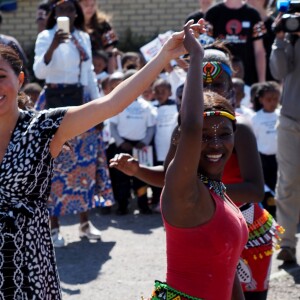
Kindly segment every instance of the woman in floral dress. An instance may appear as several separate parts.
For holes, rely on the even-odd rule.
[[[33,69],[37,77],[45,80],[44,90],[36,105],[37,111],[46,108],[61,107],[71,105],[79,105],[99,98],[99,91],[95,75],[93,71],[92,62],[91,44],[89,36],[84,30],[84,17],[80,6],[77,0],[67,1],[52,0],[46,29],[38,35],[35,46],[35,58]],[[115,204],[107,165],[104,145],[101,131],[97,126],[69,141],[70,148],[66,147],[55,161],[50,196],[48,206],[51,217],[52,238],[55,247],[61,247],[65,245],[65,241],[59,230],[59,217],[68,214],[78,214],[80,221],[79,232],[80,236],[90,239],[101,239],[101,232],[92,225],[88,215],[91,208],[102,206],[109,207]],[[57,17],[68,17],[70,25],[70,35],[58,30]],[[81,93],[77,91],[78,84],[83,90],[80,101],[76,102],[76,96]],[[51,95],[54,91],[56,96],[52,96],[56,101],[51,100]]]

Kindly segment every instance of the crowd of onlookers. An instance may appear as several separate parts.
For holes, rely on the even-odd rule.
[[[286,33],[276,29],[279,15],[275,8],[276,2],[253,0],[227,0],[215,3],[211,0],[199,0],[200,9],[186,17],[186,21],[193,19],[195,23],[201,18],[206,18],[207,32],[200,35],[199,41],[206,46],[216,40],[223,40],[231,52],[233,72],[232,76],[236,114],[244,117],[252,128],[256,138],[264,175],[265,195],[262,204],[285,228],[287,233],[282,242],[283,250],[283,260],[295,260],[295,230],[299,215],[298,186],[298,160],[296,154],[299,136],[299,117],[296,99],[298,86],[296,82],[298,71],[298,33]],[[88,210],[100,205],[102,213],[111,213],[115,203],[117,215],[128,214],[134,196],[141,214],[160,212],[159,201],[161,189],[147,184],[139,179],[125,175],[117,170],[108,168],[109,160],[119,153],[130,153],[150,166],[162,165],[167,155],[173,130],[176,126],[188,64],[188,56],[180,60],[172,61],[142,95],[121,113],[70,142],[69,149],[58,159],[54,174],[49,205],[54,246],[64,246],[64,240],[59,229],[59,217],[67,213],[78,213],[80,218],[80,235],[93,239],[100,239],[101,234],[89,221]],[[118,35],[112,26],[110,16],[99,9],[96,0],[60,1],[42,2],[38,7],[36,16],[37,34],[33,66],[29,66],[25,54],[18,42],[12,37],[1,35],[1,43],[16,46],[26,68],[27,81],[23,88],[37,110],[46,108],[76,104],[68,101],[79,95],[78,103],[87,102],[107,94],[147,63],[141,53],[134,51],[124,53],[118,46]],[[57,25],[58,16],[68,16],[70,21],[70,33],[59,31]],[[218,71],[212,68],[210,75],[213,80],[218,77]],[[66,187],[61,191],[62,181]],[[80,177],[76,182],[74,176]]]

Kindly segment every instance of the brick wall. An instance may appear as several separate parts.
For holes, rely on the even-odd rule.
[[[180,29],[183,22],[188,13],[192,12],[198,8],[198,0],[98,0],[99,7],[104,11],[112,15],[112,23],[121,40],[125,33],[129,28],[135,34],[151,38],[154,34],[163,32],[171,29],[176,30]],[[1,27],[1,33],[14,36],[20,43],[27,52],[34,43],[37,32],[35,21],[35,13],[39,0],[18,0],[18,11],[9,13],[2,13],[3,21]]]
[[[113,15],[112,21],[120,36],[128,27],[135,33],[146,36],[153,36],[154,33],[167,31],[168,29],[177,30],[181,27],[187,14],[197,9],[198,7],[198,0],[122,0],[100,0],[101,8],[105,11]]]
[[[37,31],[35,22],[35,18],[36,8],[39,2],[40,1],[26,0],[18,0],[18,7],[17,11],[13,12],[8,12],[2,13],[2,24],[0,30],[1,33],[13,36],[18,40],[25,50],[26,50],[33,44],[36,37]]]

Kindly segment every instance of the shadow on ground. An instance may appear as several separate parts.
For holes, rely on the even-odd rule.
[[[111,210],[111,213],[109,214],[102,215],[100,209],[96,208],[90,211],[89,216],[92,222],[98,229],[102,231],[106,230],[111,227],[127,231],[131,231],[138,234],[151,234],[152,230],[163,226],[161,215],[157,213],[155,213],[148,215],[139,214],[135,206],[130,207],[130,211],[128,215],[122,216],[116,215],[114,206]],[[72,225],[79,224],[79,217],[75,215],[68,215],[63,217],[62,217],[60,221],[62,226],[67,226]]]
[[[300,265],[296,263],[284,263],[280,265],[279,264],[278,268],[285,271],[286,272],[294,279],[294,283],[296,284],[300,284]],[[300,300],[300,297],[299,298]]]
[[[96,279],[101,269],[102,265],[106,262],[111,259],[110,253],[114,246],[115,246],[116,242],[104,242],[100,241],[96,242],[90,242],[85,239],[83,240],[70,243],[64,248],[56,248],[56,256],[59,274],[61,282],[73,285],[80,284],[84,284]]]

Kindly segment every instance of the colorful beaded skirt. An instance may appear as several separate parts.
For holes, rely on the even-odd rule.
[[[171,287],[167,284],[156,280],[155,283],[155,288],[150,299],[147,300],[205,300],[203,299],[190,296]],[[142,300],[146,300],[146,299],[142,297]]]
[[[254,260],[261,258],[264,256],[271,256],[274,250],[278,250],[279,248],[280,236],[285,230],[277,223],[273,217],[268,211],[264,209],[257,203],[248,203],[241,206],[240,209],[247,223],[249,232],[249,237],[245,249],[252,250]],[[272,246],[270,249],[270,244]]]

